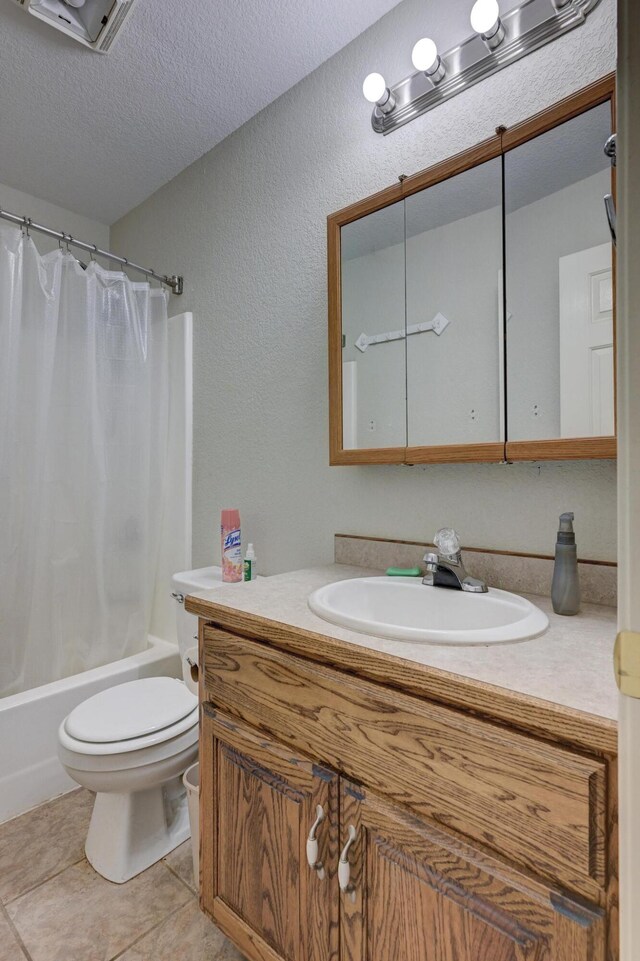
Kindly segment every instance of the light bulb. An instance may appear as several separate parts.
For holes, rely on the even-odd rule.
[[[363,82],[363,92],[365,99],[372,103],[376,103],[384,97],[387,88],[385,80],[381,74],[375,72],[368,75]]]
[[[438,59],[438,53],[436,45],[432,39],[428,38],[421,38],[414,46],[412,52],[412,61],[416,70],[424,72],[429,72],[437,63]]]
[[[412,52],[412,61],[416,70],[423,72],[433,85],[437,85],[445,77],[446,69],[441,57],[439,56],[435,42],[429,38],[421,38],[414,46]]]
[[[498,0],[476,0],[472,9],[470,17],[471,25],[476,33],[490,36],[494,34],[500,23]]]

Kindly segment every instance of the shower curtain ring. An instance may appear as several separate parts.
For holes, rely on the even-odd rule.
[[[30,239],[30,235],[29,228],[32,222],[31,218],[26,216],[25,215],[23,225],[26,237]]]
[[[96,244],[93,244],[93,249],[90,253],[90,260],[95,263],[95,256],[97,253],[98,249]]]

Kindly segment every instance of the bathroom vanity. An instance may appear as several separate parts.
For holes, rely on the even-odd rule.
[[[277,576],[239,591],[187,597],[187,609],[200,616],[201,770],[201,906],[250,961],[542,961],[615,961],[617,957],[617,833],[615,685],[601,682],[615,631],[614,611],[593,606],[577,618],[551,618],[545,636],[507,647],[448,648],[372,638],[322,621],[307,608],[307,595],[324,583],[374,572],[338,566]]]

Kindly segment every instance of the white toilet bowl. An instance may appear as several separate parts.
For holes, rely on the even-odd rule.
[[[181,680],[165,677],[137,679],[108,689],[83,702],[68,715],[59,728],[58,755],[69,776],[83,786],[97,793],[85,848],[87,858],[97,872],[109,880],[122,883],[144,870],[190,836],[186,793],[180,777],[198,756],[198,701]]]
[[[219,566],[177,573],[172,579],[172,594],[176,602],[176,628],[183,669],[184,682],[168,677],[145,678],[112,687],[88,699],[73,710],[59,727],[58,756],[67,773],[79,784],[97,793],[85,848],[87,858],[99,874],[112,881],[125,882],[164,856],[190,836],[187,798],[181,775],[197,760],[198,747],[197,618],[185,610],[184,597],[189,593],[225,586]]]

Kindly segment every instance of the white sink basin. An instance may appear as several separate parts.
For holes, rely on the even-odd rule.
[[[360,632],[385,638],[441,644],[465,645],[507,643],[526,640],[542,634],[548,626],[548,616],[527,600],[517,595],[497,589],[489,589],[488,593],[479,594],[422,585],[421,578],[377,576],[340,581],[320,588],[309,596],[308,603],[313,612],[327,621]]]

